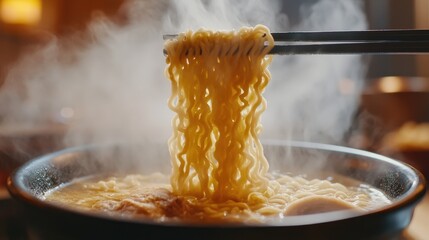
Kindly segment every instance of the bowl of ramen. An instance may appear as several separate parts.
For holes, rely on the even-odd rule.
[[[207,202],[202,198],[186,197],[174,194],[167,175],[150,168],[138,167],[129,160],[121,159],[120,169],[115,158],[125,152],[135,151],[135,148],[113,146],[72,148],[41,157],[26,164],[12,175],[8,183],[9,192],[23,207],[30,231],[38,239],[113,239],[125,236],[138,236],[161,239],[200,239],[202,235],[206,239],[273,239],[286,237],[290,239],[389,239],[401,233],[410,223],[414,208],[424,195],[425,183],[421,174],[407,165],[377,154],[344,147],[303,142],[268,141],[264,144],[265,154],[274,170],[269,175],[271,189],[278,192],[265,200],[250,200],[245,203],[239,201]],[[169,152],[165,150],[141,158],[169,159]],[[166,149],[153,144],[137,147],[142,153],[153,152],[153,148]]]
[[[409,166],[376,154],[337,146],[302,142],[269,141],[264,144],[258,139],[262,129],[260,118],[267,105],[262,95],[270,79],[268,66],[273,57],[268,54],[274,46],[274,40],[266,26],[258,25],[233,31],[212,31],[208,30],[188,31],[168,40],[164,46],[167,67],[165,72],[170,81],[172,90],[168,105],[175,115],[172,121],[172,135],[166,147],[147,143],[139,147],[121,146],[92,146],[68,149],[42,157],[20,168],[8,181],[8,188],[12,196],[21,202],[26,209],[31,233],[39,239],[117,239],[126,236],[138,236],[151,239],[273,239],[277,238],[300,239],[390,239],[399,234],[410,222],[414,207],[425,193],[425,183],[421,174]],[[167,171],[150,164],[170,159]],[[137,162],[131,153],[137,153]]]

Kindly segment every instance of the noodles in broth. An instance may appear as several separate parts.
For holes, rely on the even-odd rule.
[[[172,121],[173,134],[169,142],[172,170],[169,185],[165,175],[156,174],[145,176],[139,175],[115,176],[103,179],[89,179],[81,180],[46,194],[48,200],[68,203],[77,207],[130,214],[134,216],[142,215],[161,220],[176,218],[181,219],[196,219],[232,221],[261,221],[265,218],[345,209],[368,210],[390,201],[379,191],[365,187],[353,188],[325,180],[308,180],[304,178],[269,173],[269,164],[263,153],[263,147],[259,140],[261,129],[260,118],[267,105],[262,94],[270,79],[268,68],[272,58],[267,54],[275,44],[273,38],[266,26],[258,25],[252,28],[246,27],[236,31],[227,32],[200,30],[195,32],[190,31],[180,34],[177,38],[167,41],[165,45],[167,66],[166,73],[171,82],[172,92],[167,105],[176,113]]]
[[[266,177],[268,163],[263,154],[263,149],[258,137],[261,128],[260,117],[266,106],[262,93],[271,78],[267,68],[272,59],[266,55],[275,43],[267,28],[260,25],[253,28],[243,28],[237,32],[221,32],[199,31],[195,33],[189,32],[180,36],[178,39],[166,44],[168,71],[173,91],[169,101],[169,106],[176,114],[173,120],[173,136],[169,143],[173,167],[171,184],[174,192],[179,195],[188,195],[222,202],[227,200],[246,201],[250,198],[258,198],[267,191],[268,181]]]

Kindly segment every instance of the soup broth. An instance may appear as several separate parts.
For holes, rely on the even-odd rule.
[[[269,176],[270,183],[277,192],[266,202],[256,201],[240,202],[228,201],[224,203],[216,203],[209,199],[202,199],[191,196],[183,196],[172,193],[168,175],[159,173],[148,175],[123,175],[106,177],[102,176],[78,179],[68,184],[61,186],[46,193],[44,197],[48,202],[69,206],[80,210],[95,211],[108,214],[134,218],[150,218],[161,222],[183,220],[211,222],[225,221],[230,222],[245,222],[262,223],[274,220],[280,220],[291,215],[300,215],[342,210],[350,210],[363,212],[370,211],[390,203],[389,199],[380,191],[363,184],[357,184],[347,187],[339,183],[318,179],[308,180],[303,177],[275,174]]]

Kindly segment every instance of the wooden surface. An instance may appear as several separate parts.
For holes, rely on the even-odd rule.
[[[411,223],[406,233],[406,239],[409,240],[429,240],[429,194],[426,194],[425,198],[423,200],[417,207],[414,213],[414,215]]]

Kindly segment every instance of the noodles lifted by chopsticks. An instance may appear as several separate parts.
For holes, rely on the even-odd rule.
[[[258,137],[261,130],[260,117],[266,106],[262,93],[271,78],[267,68],[272,59],[267,54],[274,45],[274,40],[266,26],[258,25],[253,28],[246,27],[234,32],[219,32],[200,30],[195,32],[189,31],[166,43],[165,48],[167,55],[167,74],[172,84],[172,94],[169,100],[169,107],[177,114],[173,119],[174,132],[169,142],[170,152],[172,156],[172,172],[171,183],[174,194],[210,199],[220,202],[230,200],[246,202],[253,193],[261,194],[267,191],[268,181],[266,174],[268,170],[268,163],[263,154],[263,149]]]
[[[267,27],[259,25],[253,28],[243,28],[235,32],[218,32],[202,30],[184,33],[166,43],[167,61],[166,73],[171,81],[172,94],[169,100],[169,106],[176,114],[173,119],[173,134],[169,142],[172,166],[172,172],[169,185],[163,174],[115,176],[108,178],[80,181],[47,195],[47,200],[65,202],[78,207],[146,216],[161,221],[170,219],[216,221],[262,222],[272,217],[277,221],[285,215],[295,215],[347,209],[370,210],[390,202],[381,192],[360,186],[359,188],[347,187],[341,184],[319,179],[309,180],[298,176],[294,177],[288,175],[268,173],[268,163],[263,153],[263,149],[258,137],[261,130],[260,117],[266,106],[262,93],[271,78],[267,68],[272,59],[267,54],[273,46],[273,39]]]

